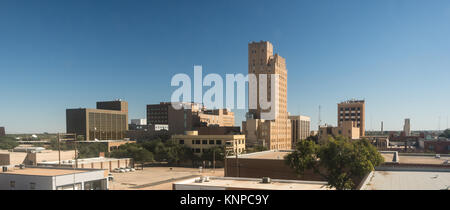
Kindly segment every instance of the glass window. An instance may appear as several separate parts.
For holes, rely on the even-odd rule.
[[[208,141],[206,140],[202,140],[202,144],[208,144]]]
[[[30,190],[35,190],[36,188],[36,183],[31,182],[30,185]]]
[[[219,145],[223,144],[222,143],[222,141],[220,140],[216,140],[216,144]]]
[[[209,144],[214,144],[214,140],[209,140]]]
[[[179,143],[180,144],[184,144],[184,140],[180,140]]]

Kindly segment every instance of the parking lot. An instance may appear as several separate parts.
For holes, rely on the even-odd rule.
[[[172,190],[172,183],[191,178],[195,177],[204,176],[224,176],[224,172],[223,168],[214,170],[212,169],[203,169],[201,174],[199,169],[192,168],[174,167],[147,167],[142,170],[137,170],[133,172],[117,173],[112,173],[114,180],[110,182],[110,190]]]

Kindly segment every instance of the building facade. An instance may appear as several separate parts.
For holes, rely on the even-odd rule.
[[[357,127],[360,128],[359,136],[365,136],[365,101],[363,100],[349,100],[338,104],[338,126],[341,126],[343,123],[348,121],[355,122]]]
[[[23,168],[9,168],[0,172],[0,190],[108,190],[108,174],[107,170],[91,169],[71,169],[65,168],[43,167],[32,167],[28,166]]]
[[[124,101],[115,101],[111,102],[97,102],[97,109],[89,109],[85,108],[75,109],[66,109],[66,127],[67,133],[76,133],[77,135],[81,135],[87,140],[115,140],[124,139],[128,128],[128,104]],[[110,110],[106,109],[110,107]]]
[[[248,43],[248,75],[256,75],[256,91],[252,89],[253,84],[249,84],[249,99],[255,99],[256,107],[250,107],[247,116],[247,120],[242,124],[249,143],[254,144],[259,144],[265,146],[270,149],[291,149],[291,125],[287,111],[287,72],[285,59],[277,54],[273,54],[273,45],[269,42],[265,41]],[[267,81],[267,95],[263,96],[268,102],[273,100],[275,106],[268,109],[261,108],[260,103],[260,91],[265,91],[260,88],[260,82]],[[263,114],[275,112],[274,119],[264,119]],[[261,75],[268,78],[260,81]],[[278,81],[271,81],[275,78],[278,78]],[[271,98],[273,94],[275,98]],[[274,82],[274,87],[271,86]]]
[[[181,145],[187,146],[187,147],[192,149],[195,155],[200,155],[207,150],[216,147],[226,147],[235,153],[242,154],[245,150],[245,135],[198,135],[198,131],[188,131],[183,135],[173,135],[172,140]]]
[[[162,102],[158,104],[147,105],[147,119],[149,124],[164,124],[169,126],[168,130],[170,134],[182,134],[186,131],[192,130],[199,127],[223,127],[234,126],[234,113],[229,110],[225,109],[208,110],[202,105],[195,103],[178,103]]]
[[[5,134],[6,136],[5,127],[0,127],[0,137],[5,136]]]
[[[357,126],[356,122],[350,121],[344,121],[341,125],[337,127],[327,126],[320,126],[319,129],[319,143],[324,143],[328,141],[329,137],[333,137],[342,136],[352,140],[360,139],[360,128],[358,127]]]
[[[304,140],[310,136],[310,131],[311,121],[310,117],[304,116],[298,115],[300,116],[289,116],[289,118],[291,122],[291,134],[292,144],[292,148],[295,148],[296,143],[299,141]]]
[[[411,130],[410,123],[410,119],[405,119],[404,127],[403,131],[405,136],[411,136]]]

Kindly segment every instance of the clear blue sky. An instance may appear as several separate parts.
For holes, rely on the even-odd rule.
[[[405,118],[411,118],[412,129],[438,129],[438,117],[441,116],[441,128],[445,127],[450,108],[450,0],[402,0],[351,1],[299,0],[284,1],[238,0],[143,1],[89,0],[42,1],[2,0],[0,6],[0,126],[5,126],[9,133],[56,132],[65,132],[65,108],[94,107],[96,101],[120,98],[129,102],[130,118],[145,118],[145,104],[168,101],[174,88],[170,87],[171,77],[177,73],[193,74],[192,64],[203,64],[204,73],[247,73],[247,44],[252,41],[266,40],[274,43],[275,50],[287,59],[288,75],[288,109],[293,114],[301,113],[312,117],[313,130],[317,126],[318,106],[322,105],[322,122],[336,124],[337,102],[351,98],[366,98],[366,129],[379,129],[380,121],[384,121],[386,129],[401,129]],[[243,120],[245,112],[238,111],[236,121],[238,125]]]

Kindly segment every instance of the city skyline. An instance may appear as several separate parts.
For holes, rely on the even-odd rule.
[[[145,118],[146,105],[170,100],[170,95],[175,88],[170,87],[170,78],[177,73],[193,74],[193,64],[202,65],[205,73],[216,73],[222,76],[228,73],[247,73],[247,47],[249,42],[264,40],[273,42],[275,51],[287,59],[288,81],[288,111],[293,115],[311,116],[311,129],[316,131],[320,104],[322,123],[337,125],[337,104],[348,99],[364,99],[366,103],[366,130],[380,130],[380,123],[384,121],[384,130],[403,130],[404,119],[411,118],[411,130],[444,130],[448,125],[450,99],[448,99],[450,63],[447,58],[450,52],[450,1],[423,2],[417,1],[382,1],[358,3],[354,1],[297,2],[285,1],[275,4],[266,4],[260,1],[194,2],[151,2],[137,1],[133,4],[123,4],[119,1],[67,1],[63,3],[56,1],[24,2],[3,1],[0,5],[0,71],[3,76],[0,84],[2,103],[0,107],[0,127],[5,126],[7,133],[22,133],[65,132],[65,110],[70,108],[94,107],[93,101],[105,101],[120,98],[129,102],[129,119]],[[246,110],[233,110],[235,114],[235,124],[240,125],[245,119]]]

